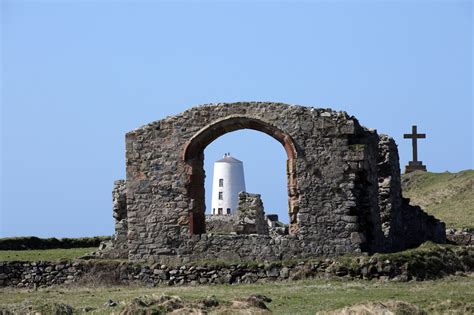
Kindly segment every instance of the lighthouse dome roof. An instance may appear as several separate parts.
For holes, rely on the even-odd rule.
[[[216,161],[216,163],[222,163],[220,162],[231,163],[241,163],[243,162],[231,156],[230,153],[225,153],[223,158],[219,160]]]

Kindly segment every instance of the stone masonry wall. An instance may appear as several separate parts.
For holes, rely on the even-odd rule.
[[[239,220],[239,223],[237,233],[240,234],[253,234],[268,235],[269,233],[268,225],[265,219],[265,214],[264,210],[263,203],[259,194],[253,194],[245,192],[241,192],[238,197],[239,199],[236,214]]]
[[[259,194],[251,194],[246,192],[242,192],[238,195],[239,200],[235,215],[206,215],[206,229],[208,233],[229,234],[231,233],[236,234],[253,234],[268,235],[269,233],[268,225],[266,221],[263,205]]]
[[[339,113],[328,110],[268,103],[238,103],[196,107],[181,114],[148,125],[127,134],[127,206],[129,222],[129,258],[140,259],[152,256],[172,255],[189,256],[207,256],[203,249],[211,252],[215,250],[237,252],[240,257],[254,250],[247,248],[250,240],[243,238],[227,245],[220,236],[209,239],[203,233],[192,235],[190,231],[190,213],[197,218],[200,214],[195,211],[204,200],[193,178],[204,176],[200,157],[207,143],[230,130],[245,127],[264,130],[279,140],[278,133],[290,138],[295,149],[295,158],[289,156],[288,167],[291,174],[289,189],[289,200],[298,203],[290,214],[295,232],[284,244],[292,242],[297,249],[304,242],[306,248],[299,250],[301,255],[339,254],[360,251],[360,239],[350,237],[352,233],[365,233],[349,223],[357,221],[357,216],[350,213],[351,205],[347,205],[347,196],[352,190],[339,187],[355,181],[348,174],[359,167],[357,159],[365,158],[354,153],[349,146],[350,137],[357,132],[365,133],[356,120],[344,113]],[[260,242],[262,249],[254,254],[274,253],[277,257],[288,251],[268,241]],[[187,161],[185,149],[194,138],[198,139],[196,154]],[[208,128],[214,128],[209,138],[196,137]],[[294,194],[299,197],[294,201]]]
[[[238,222],[237,216],[233,215],[206,215],[206,229],[207,233],[220,234],[227,234],[236,233],[236,229]]]
[[[446,241],[445,224],[424,212],[420,207],[410,205],[409,200],[402,197],[401,181],[398,152],[397,147],[394,140],[382,134],[379,143],[378,167],[379,185],[379,203],[384,240],[385,246],[379,251],[397,251],[417,246],[422,242],[426,240],[443,243]]]
[[[386,135],[382,135],[379,140],[378,167],[378,180],[379,204],[381,216],[381,227],[388,249],[393,250],[400,250],[406,247],[400,241],[403,225],[401,207],[402,198],[401,193],[401,181],[399,161],[398,151],[395,141]]]
[[[126,185],[124,180],[118,180],[114,182],[114,188],[112,192],[113,204],[113,216],[115,220],[115,233],[113,241],[117,244],[121,244],[126,245],[127,241],[127,233],[128,229],[127,218],[126,192]]]
[[[403,198],[402,201],[402,209],[401,213],[403,225],[400,228],[400,233],[397,238],[397,242],[401,249],[415,247],[426,240],[430,240],[434,242],[441,243],[446,242],[446,229],[445,224],[437,219],[433,216],[426,213],[418,206],[413,206],[409,204],[409,199]]]
[[[85,285],[108,285],[138,283],[150,285],[170,285],[229,284],[292,280],[315,278],[343,277],[347,279],[391,279],[399,281],[433,279],[460,272],[470,272],[474,271],[473,247],[455,247],[457,248],[424,250],[415,255],[393,257],[363,256],[355,257],[350,261],[333,258],[322,258],[309,261],[271,262],[262,263],[248,262],[209,265],[205,264],[181,265],[176,266],[161,264],[142,264],[134,262],[103,261],[21,262],[0,262],[0,287],[22,287],[26,288],[45,287],[56,285],[80,284]]]
[[[397,194],[399,183],[399,170],[396,146],[387,137],[379,137],[375,131],[362,127],[355,118],[343,112],[275,103],[251,103],[206,105],[192,108],[178,115],[168,117],[127,133],[126,138],[126,162],[127,168],[126,191],[128,228],[127,241],[130,260],[150,259],[155,261],[182,260],[230,256],[242,259],[274,259],[312,257],[322,255],[334,255],[364,251],[389,251],[398,246],[403,247],[409,246],[400,241],[401,232],[393,233],[388,242],[390,231],[408,231],[401,227],[408,215],[417,217],[409,227],[415,233],[422,225],[426,231],[409,245],[431,238],[442,241],[432,229],[439,229],[440,225],[419,211],[405,214],[401,199]],[[289,215],[290,221],[289,235],[275,237],[242,235],[207,235],[204,216],[204,148],[222,134],[240,129],[254,129],[265,133],[279,141],[288,157],[287,166]]]

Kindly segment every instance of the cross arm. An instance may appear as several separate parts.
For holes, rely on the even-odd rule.
[[[404,138],[406,139],[421,138],[426,138],[426,134],[414,134],[416,135],[410,134],[404,134]]]

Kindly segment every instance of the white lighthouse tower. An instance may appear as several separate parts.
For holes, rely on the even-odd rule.
[[[226,153],[223,158],[214,163],[213,187],[212,192],[212,215],[234,214],[237,208],[238,200],[238,194],[243,191],[245,191],[245,184],[243,167],[243,163],[239,160],[231,156],[230,153]]]

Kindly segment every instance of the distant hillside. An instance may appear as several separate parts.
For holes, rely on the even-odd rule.
[[[447,227],[455,227],[460,228],[465,227],[474,228],[474,170],[467,170],[456,173],[451,173],[447,172],[443,173],[417,172],[402,175],[402,187],[404,196],[411,199],[411,204],[421,206],[424,210],[445,222]]]

